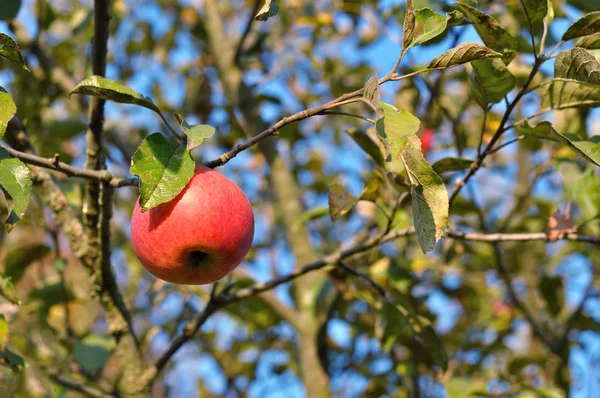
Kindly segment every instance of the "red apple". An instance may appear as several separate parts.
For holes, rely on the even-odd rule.
[[[131,221],[131,238],[134,251],[147,270],[157,277],[169,282],[181,284],[206,284],[214,282],[229,274],[244,258],[250,248],[254,233],[254,216],[248,199],[237,185],[221,174],[209,168],[197,166],[193,177],[181,193],[171,201],[160,205],[142,213],[138,197]]]
[[[431,150],[433,145],[434,133],[433,129],[429,128],[425,128],[421,135],[422,151],[425,155],[426,154]]]

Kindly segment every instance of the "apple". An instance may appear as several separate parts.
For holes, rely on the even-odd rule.
[[[421,139],[422,147],[422,151],[425,155],[426,154],[431,150],[433,145],[434,133],[433,129],[429,128],[425,128],[422,133],[420,139]]]
[[[223,278],[239,265],[249,251],[254,236],[254,218],[250,202],[241,189],[233,182],[213,169],[197,166],[193,177],[181,193],[171,201],[142,212],[138,197],[131,219],[131,240],[134,251],[146,269],[156,277],[172,283],[193,285],[208,284]]]

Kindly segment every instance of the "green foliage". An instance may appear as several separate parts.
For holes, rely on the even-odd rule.
[[[475,60],[470,63],[472,67],[472,72],[468,75],[471,83],[472,96],[483,109],[487,109],[488,104],[500,102],[515,86],[516,82],[515,78],[502,61],[497,59],[491,59]]]
[[[498,23],[492,16],[488,15],[469,5],[462,3],[457,3],[458,7],[466,14],[486,46],[495,51],[502,53],[504,63],[508,65],[516,55],[517,43],[513,36]]]
[[[448,195],[443,181],[427,162],[422,154],[420,140],[414,135],[405,138],[406,144],[404,148],[400,153],[400,157],[408,175],[411,186],[411,192],[414,223],[419,243],[424,253],[432,250],[435,244],[441,237],[448,223],[448,214],[449,210]]]
[[[9,20],[14,19],[17,15],[19,11],[21,4],[21,0],[3,0],[3,4],[0,10],[0,21]]]
[[[151,98],[145,96],[131,89],[116,82],[100,76],[91,76],[81,81],[69,94],[69,98],[72,94],[87,95],[94,96],[104,100],[108,100],[120,103],[133,104],[147,108],[159,113],[159,109],[154,103]]]
[[[45,257],[50,252],[50,248],[44,245],[36,244],[36,245],[25,247],[19,247],[12,250],[7,253],[4,263],[4,269],[3,276],[11,278],[14,283],[18,283],[24,274],[28,265]]]
[[[0,56],[16,64],[21,66],[24,70],[29,71],[25,63],[25,61],[18,45],[11,37],[5,34],[0,33]],[[0,16],[0,20],[2,19]]]
[[[218,169],[238,183],[251,199],[257,227],[254,246],[242,264],[215,289],[230,296],[268,280],[287,282],[219,309],[160,371],[151,392],[171,396],[181,387],[198,386],[198,395],[294,394],[289,386],[302,384],[309,396],[439,396],[454,398],[491,395],[557,397],[572,394],[584,377],[572,364],[594,365],[585,340],[600,331],[593,284],[582,304],[572,302],[581,280],[593,280],[600,233],[600,143],[596,107],[600,106],[600,19],[596,0],[457,1],[409,0],[403,3],[351,0],[334,2],[288,1],[189,2],[161,0],[152,4],[156,12],[140,15],[132,2],[111,2],[107,78],[89,76],[96,15],[91,4],[39,2],[0,33],[0,122],[3,145],[29,151],[24,135],[43,162],[58,161],[85,168],[89,102],[83,95],[152,109],[167,123],[162,111],[179,112],[177,131],[167,131],[141,116],[138,107],[108,107],[104,115],[102,159],[114,180],[133,184],[128,171],[139,177],[143,211],[174,199],[187,185],[196,168],[191,151],[207,162],[247,142],[281,121],[285,125]],[[48,378],[51,373],[104,393],[128,397],[129,380],[140,381],[143,372],[131,372],[139,356],[122,351],[128,338],[124,325],[110,321],[114,296],[100,294],[109,287],[121,293],[132,318],[145,370],[165,351],[164,338],[179,344],[210,298],[211,288],[164,284],[146,273],[131,248],[129,218],[138,193],[135,187],[114,187],[114,202],[98,207],[98,234],[70,247],[72,234],[91,234],[87,179],[66,176],[57,169],[32,182],[25,155],[15,159],[0,147],[0,183],[4,187],[0,208],[11,227],[18,217],[26,216],[10,234],[2,234],[0,344],[2,396],[47,396],[71,394]],[[208,381],[186,378],[179,387],[163,379],[199,356],[213,367],[222,390],[213,391]],[[544,233],[555,210],[568,215],[574,224],[569,230],[587,242],[546,242]],[[316,394],[322,376],[331,380],[366,379],[366,387],[351,391],[327,382]],[[81,253],[94,252],[110,232],[110,262],[98,255],[81,262]],[[13,19],[20,1],[3,0],[0,19]],[[433,130],[431,148],[424,155],[419,137]],[[475,29],[482,43],[464,43],[466,32]],[[318,264],[324,259],[329,265],[305,273],[303,266]],[[583,15],[565,33],[573,15]],[[398,237],[380,244],[379,236]],[[158,27],[154,15],[165,15]]]
[[[186,147],[189,151],[199,146],[207,139],[211,138],[215,132],[215,128],[211,126],[207,125],[189,125],[179,114],[175,114],[178,120],[186,137],[187,142]]]
[[[549,13],[549,9],[548,5],[552,3],[545,0],[520,0],[526,15],[531,24],[535,26],[536,25],[541,23],[547,17]]]
[[[131,173],[140,177],[140,203],[143,212],[164,203],[169,202],[183,190],[194,174],[195,165],[190,153],[183,143],[165,137],[159,133],[154,133],[147,137],[142,143],[132,158]]]
[[[8,152],[4,149],[0,147],[0,186],[8,196],[6,199],[9,204],[10,211],[6,220],[6,226],[9,231],[24,216],[30,201],[32,186],[31,173],[28,167],[24,163],[17,159],[11,158]]]
[[[457,158],[449,157],[440,160],[436,162],[432,166],[433,170],[438,174],[463,170],[469,168],[473,162],[471,159],[461,158]]]
[[[12,99],[8,93],[4,88],[0,86],[0,139],[4,136],[8,123],[12,118],[16,112],[16,106]]]
[[[329,212],[331,220],[333,221],[347,213],[354,207],[358,199],[352,196],[346,189],[343,184],[335,180],[330,186],[329,195]]]
[[[5,278],[7,277],[0,276],[0,295],[6,299],[10,302],[14,304],[20,304],[20,299],[16,295],[15,288],[13,283],[10,278]]]
[[[562,37],[562,40],[565,41],[589,35],[596,34],[600,28],[600,11],[596,11],[585,15],[569,27]]]
[[[428,69],[445,69],[464,64],[475,60],[493,58],[498,58],[502,57],[502,54],[494,51],[486,47],[476,43],[463,43],[458,46],[433,59],[428,66]]]

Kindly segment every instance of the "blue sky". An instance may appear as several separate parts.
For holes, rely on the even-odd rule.
[[[194,395],[199,379],[213,394],[222,394],[225,387],[223,375],[218,366],[209,356],[203,353],[201,345],[189,344],[178,353],[175,367],[165,375],[165,383],[171,387],[171,397],[187,397]],[[294,360],[284,351],[272,350],[261,358],[257,372],[257,379],[250,384],[249,397],[304,397],[303,388],[297,377],[288,371],[277,374],[272,369]],[[370,46],[358,49],[356,38],[337,43],[320,45],[316,52],[338,54],[348,63],[366,62],[382,77],[392,68],[400,47],[388,34]],[[181,106],[185,93],[185,80],[180,76],[171,76],[155,62],[138,55],[132,62],[145,73],[137,73],[126,84],[144,94],[149,94],[152,81],[163,81],[169,104],[175,109]],[[600,376],[598,369],[587,366],[588,359],[600,356],[600,341],[595,333],[587,332],[580,336],[582,346],[573,350],[571,357],[571,367],[582,389],[574,397],[587,396]],[[565,275],[567,304],[575,308],[581,299],[583,289],[592,277],[590,261],[582,256],[572,255],[563,259],[556,269],[557,274]],[[330,148],[334,154],[335,162],[327,163],[324,172],[331,174],[343,172],[347,175],[360,175],[368,165],[360,151],[350,140],[344,140],[342,147]],[[427,305],[438,317],[436,327],[441,334],[452,328],[462,311],[459,305],[437,290],[429,293]],[[485,190],[491,178],[500,185],[511,186],[516,170],[510,168],[502,174],[482,170],[472,182],[481,193],[477,199],[484,204],[502,194],[497,190]],[[149,4],[135,8],[134,17],[152,23],[152,35],[158,39],[169,29],[174,19],[155,5]],[[150,311],[149,321],[158,327],[175,318],[184,308],[183,296],[176,292],[169,295],[161,304]],[[221,348],[226,349],[235,331],[244,334],[226,315],[220,314],[210,318],[202,332],[218,331]],[[301,110],[290,94],[283,80],[275,78],[260,88],[259,92],[279,98],[287,110],[294,112]],[[357,373],[347,372],[331,379],[333,389],[351,389],[343,396],[354,397],[366,387],[367,380]],[[176,38],[177,48],[168,61],[175,66],[191,62],[199,55],[185,32]],[[155,131],[162,129],[160,121],[151,111],[139,108],[127,113],[133,123]],[[135,33],[134,21],[123,21],[112,41],[111,50],[117,63],[124,52],[116,50]],[[433,58],[448,48],[450,38],[437,45],[422,47],[412,51],[407,61],[418,59],[421,63]],[[347,346],[351,336],[349,323],[335,319],[329,324],[328,333],[340,346]],[[250,272],[259,280],[267,280],[271,275],[268,253],[260,250]],[[278,244],[279,272],[287,272],[294,267],[294,260],[285,244]],[[247,162],[249,155],[244,153],[220,170],[235,180],[241,178],[236,171]],[[332,136],[326,131],[319,135],[314,135],[298,145],[316,148],[332,143]],[[260,179],[248,175],[241,181],[251,200],[259,191]],[[152,347],[157,352],[164,350],[169,342],[167,333],[162,331],[153,336]],[[117,120],[123,115],[123,106],[107,103],[107,120]],[[542,179],[536,188],[535,195],[546,196],[560,194]],[[28,26],[32,21],[31,7],[34,0],[26,0],[19,16]],[[368,352],[377,342],[366,338],[356,346],[357,355]],[[268,121],[280,116],[279,108],[264,106],[262,116]],[[480,41],[474,29],[468,26],[460,41]],[[307,197],[307,203],[312,207],[327,205],[326,197]],[[362,189],[362,182],[356,178],[346,178],[349,188],[356,193]],[[383,86],[382,99],[391,102],[396,86]],[[220,154],[220,149],[208,146],[200,152],[203,157],[210,158]],[[258,219],[256,241],[263,239],[268,226]],[[9,87],[13,73],[2,71],[0,75],[0,85]],[[288,288],[284,286],[275,291],[284,302],[290,302]],[[347,237],[362,227],[361,221],[349,224],[349,230],[342,233]],[[556,36],[570,24],[566,21],[557,21],[553,26]],[[454,154],[448,151],[431,153],[429,161]],[[222,112],[214,112],[211,123],[219,124],[226,115]],[[109,65],[107,72],[109,78],[117,77],[118,71],[114,65]],[[379,6],[387,8],[404,1],[381,1]],[[392,364],[383,360],[373,366],[385,370]],[[214,92],[214,103],[219,104],[225,103],[222,95]],[[115,252],[115,263],[123,264],[122,253]],[[599,320],[600,314],[596,307],[588,309]],[[141,307],[149,305],[142,296],[137,304]],[[0,23],[0,32],[9,33],[5,23]],[[257,352],[246,352],[246,360],[254,358]],[[201,309],[201,300],[194,298],[192,304]],[[450,278],[449,284],[460,284],[460,278]],[[337,14],[335,23],[344,23],[343,16]],[[472,158],[475,151],[469,150],[464,155]],[[576,18],[576,13],[568,8],[570,17]],[[395,36],[402,36],[400,30],[390,32]],[[239,387],[246,388],[250,381],[242,382]],[[547,63],[545,67],[551,73],[552,63]],[[490,280],[496,280],[494,272],[490,271]],[[191,116],[189,122],[199,122]],[[81,165],[84,159],[76,159]]]

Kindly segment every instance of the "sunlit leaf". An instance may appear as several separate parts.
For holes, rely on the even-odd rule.
[[[69,93],[69,98],[72,94],[89,95],[105,100],[109,100],[118,103],[133,104],[150,109],[158,113],[159,109],[154,103],[151,98],[145,96],[115,81],[99,76],[94,75],[87,78],[81,82]]]
[[[329,212],[331,220],[333,221],[346,214],[355,206],[358,201],[358,199],[348,192],[342,183],[335,181],[329,185]]]
[[[8,343],[10,340],[10,333],[9,326],[6,320],[3,315],[0,314],[0,351],[3,351],[6,347]]]
[[[561,78],[570,79],[593,84],[600,85],[600,62],[586,50],[578,47],[566,51],[562,51],[558,54],[554,64],[555,78]]]
[[[10,95],[8,93],[4,88],[0,86],[0,140],[3,137],[7,127],[9,121],[12,119],[16,112],[16,106]]]
[[[600,165],[600,136],[594,136],[588,139],[582,139],[576,135],[571,133],[560,133],[555,130],[550,122],[546,121],[542,121],[535,126],[530,126],[526,121],[520,128],[522,129],[527,133],[543,139],[547,139],[560,142],[565,144],[576,153],[582,156],[599,167]]]
[[[9,231],[23,216],[29,204],[32,186],[31,173],[28,167],[19,159],[11,158],[8,152],[4,149],[0,147],[0,185],[8,196],[6,202],[11,202],[12,210],[9,214],[6,222],[6,226]]]
[[[278,13],[279,7],[275,0],[265,0],[265,2],[254,18],[258,21],[265,21],[274,16]]]
[[[17,296],[15,291],[15,287],[10,278],[5,278],[7,277],[0,276],[0,295],[10,302],[14,304],[20,304],[21,302]]]
[[[403,23],[403,34],[402,51],[408,50],[412,45],[414,38],[415,34],[415,30],[416,18],[414,8],[411,0],[406,0],[406,11]]]
[[[517,42],[510,33],[503,28],[493,17],[482,12],[477,9],[466,4],[457,3],[458,7],[465,13],[473,24],[479,35],[487,47],[493,50],[504,54],[503,59],[506,65],[515,57],[517,48]]]
[[[403,109],[399,110],[393,106],[386,103],[382,102],[381,107],[385,116],[377,121],[376,129],[379,137],[384,145],[386,152],[386,161],[391,162],[396,159],[399,152],[403,148],[405,143],[402,139],[406,136],[412,134],[416,134],[420,126],[420,120],[409,112]]]
[[[575,47],[585,48],[586,49],[591,50],[600,49],[600,32],[582,37],[575,43]]]
[[[211,138],[215,132],[215,128],[209,125],[189,125],[180,114],[174,114],[180,124],[184,133],[187,138],[187,142],[186,146],[189,151],[199,146],[207,139]]]
[[[428,66],[429,69],[435,69],[448,68],[456,66],[480,59],[493,58],[500,58],[504,55],[480,44],[467,42],[447,51],[443,54],[433,59]]]
[[[590,108],[600,106],[600,86],[595,84],[590,84],[575,80],[563,79],[562,78],[553,80],[544,94],[543,94],[540,106],[543,109],[556,109],[579,108]]]
[[[132,158],[131,173],[140,177],[140,191],[141,195],[140,202],[142,212],[172,200],[183,190],[194,174],[195,164],[189,152],[183,144],[172,139],[167,139],[159,133],[154,133],[144,140]]]
[[[500,102],[515,86],[516,79],[500,59],[485,59],[483,60],[476,60],[471,62],[472,70],[469,76],[473,97],[483,109],[487,109],[487,104]]]
[[[429,41],[442,33],[446,28],[446,19],[443,15],[428,8],[423,8],[415,10],[415,18],[414,37],[412,41],[412,45],[417,45]]]
[[[600,11],[597,11],[586,14],[570,26],[564,34],[563,33],[562,40],[564,41],[573,39],[589,35],[596,33],[600,31]]]
[[[400,154],[411,184],[411,194],[414,223],[418,241],[423,252],[429,252],[441,237],[448,223],[449,207],[448,194],[442,179],[427,162],[421,151],[421,142],[414,134],[405,138],[407,142]]]
[[[16,64],[20,66],[25,70],[29,71],[25,63],[25,61],[18,45],[11,37],[5,34],[0,33],[0,57],[7,59]],[[0,16],[0,20],[2,19]]]

